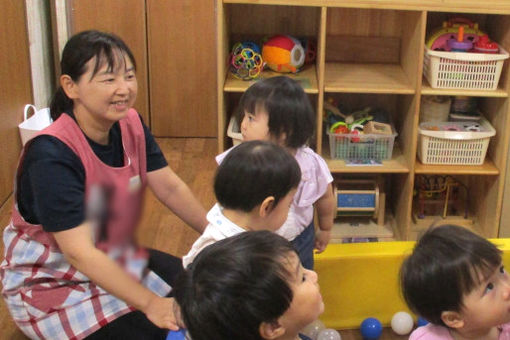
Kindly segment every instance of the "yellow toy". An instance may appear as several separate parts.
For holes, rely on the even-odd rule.
[[[431,33],[426,42],[426,46],[432,50],[446,51],[450,50],[447,43],[448,39],[452,38],[456,38],[460,27],[464,27],[464,34],[465,38],[470,40],[474,43],[478,41],[479,37],[485,34],[483,31],[479,30],[478,23],[472,22],[471,20],[464,18],[452,18],[447,21],[444,21],[442,27],[437,29]]]

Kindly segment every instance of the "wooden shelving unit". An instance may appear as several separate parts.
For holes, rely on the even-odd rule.
[[[508,149],[510,141],[510,108],[509,101],[510,83],[509,60],[505,64],[497,91],[447,90],[431,88],[423,76],[423,48],[427,34],[452,15],[461,15],[479,23],[480,27],[507,50],[510,50],[510,1],[496,0],[482,2],[471,0],[414,1],[409,0],[224,0],[217,2],[218,62],[218,150],[222,151],[231,145],[226,135],[226,127],[240,96],[254,81],[239,81],[228,73],[228,57],[230,49],[235,42],[279,34],[288,34],[297,37],[314,38],[317,42],[317,57],[315,64],[307,66],[299,73],[290,76],[299,81],[309,95],[317,113],[317,136],[314,142],[316,150],[324,157],[332,173],[339,177],[357,174],[382,175],[386,182],[388,227],[394,230],[394,240],[413,240],[426,227],[426,223],[413,221],[413,196],[415,177],[422,174],[459,176],[469,186],[469,213],[471,220],[466,226],[486,237],[498,237]],[[451,96],[473,96],[479,98],[481,110],[496,130],[496,136],[492,137],[484,164],[478,166],[424,165],[417,159],[418,131],[421,97],[430,95]],[[330,159],[328,141],[324,136],[322,124],[323,101],[330,97],[353,107],[371,106],[383,108],[390,113],[398,134],[391,159],[378,166],[348,166],[343,160]],[[264,71],[262,77],[275,76],[274,72]]]

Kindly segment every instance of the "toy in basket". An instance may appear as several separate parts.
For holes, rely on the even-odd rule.
[[[478,165],[483,164],[490,139],[490,138],[496,134],[495,130],[484,117],[478,122],[450,122],[432,123],[428,122],[419,124],[418,156],[423,164],[438,164],[453,165],[457,164],[468,165]]]
[[[433,31],[427,39],[426,46],[430,49],[436,51],[450,51],[450,46],[448,45],[448,41],[453,38],[457,37],[461,28],[466,39],[474,43],[485,33],[479,30],[478,23],[472,21],[466,18],[456,17],[443,22],[442,27],[439,28]]]
[[[345,125],[339,124],[337,126],[333,125],[328,133],[329,138],[331,159],[341,159],[351,161],[366,161],[368,165],[370,161],[381,161],[391,159],[395,138],[398,134],[394,130],[393,126],[384,123],[372,122],[368,122],[363,128],[363,133],[355,127],[351,129],[338,129]],[[334,131],[341,131],[336,133]]]

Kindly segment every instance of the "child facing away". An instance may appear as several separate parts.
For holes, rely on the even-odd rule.
[[[173,288],[174,294],[180,308],[180,316],[193,340],[259,340],[263,339],[282,340],[292,340],[301,339],[299,331],[318,318],[325,308],[319,289],[316,273],[303,267],[291,243],[284,238],[270,231],[249,231],[217,242],[207,247],[198,255],[193,263],[180,273]]]
[[[209,223],[201,236],[196,240],[188,254],[183,257],[183,264],[186,268],[202,249],[212,243],[245,231],[254,230],[266,230],[275,231],[280,228],[287,218],[291,203],[301,178],[300,168],[295,159],[284,149],[273,143],[261,141],[252,141],[244,143],[227,155],[222,163],[217,169],[214,181],[214,190],[218,203],[208,212],[207,217]]]
[[[497,339],[510,339],[510,279],[502,264],[502,253],[494,244],[464,228],[452,225],[443,225],[427,231],[417,243],[412,253],[403,263],[400,274],[403,296],[412,311],[429,321],[430,323],[415,330],[410,336],[409,340],[420,340]]]
[[[301,169],[301,180],[291,206],[288,218],[284,224],[277,232],[292,242],[296,248],[304,267],[309,269],[313,269],[313,253],[314,247],[319,253],[325,249],[330,240],[335,210],[334,198],[331,183],[333,179],[326,163],[323,158],[307,146],[315,130],[315,115],[308,97],[299,83],[286,76],[278,76],[258,81],[248,88],[242,96],[239,105],[239,116],[242,117],[241,130],[244,142],[254,140],[264,140],[273,142],[283,147],[295,157]],[[318,227],[316,235],[313,222],[314,208],[317,214]],[[216,157],[217,162],[221,163],[223,159],[230,149]]]

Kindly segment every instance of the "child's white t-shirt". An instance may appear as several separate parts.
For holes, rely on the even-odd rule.
[[[186,268],[205,247],[218,241],[238,234],[245,231],[245,230],[235,224],[225,217],[223,214],[221,206],[217,203],[210,210],[207,215],[207,219],[209,223],[202,234],[194,243],[190,251],[182,259],[184,268]]]
[[[314,209],[313,205],[317,200],[323,196],[333,179],[329,169],[324,159],[308,147],[302,147],[296,150],[295,158],[299,165],[301,170],[301,179],[289,211],[288,217],[284,224],[275,232],[291,241],[297,237],[312,222]],[[234,147],[216,156],[217,163],[220,164],[226,156]]]

